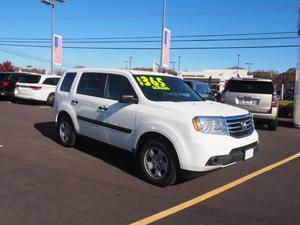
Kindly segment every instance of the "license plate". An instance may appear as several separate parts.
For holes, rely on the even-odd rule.
[[[254,149],[252,148],[250,149],[249,149],[245,151],[244,160],[246,160],[252,158],[254,154]]]

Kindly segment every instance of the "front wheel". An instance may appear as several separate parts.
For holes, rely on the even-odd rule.
[[[59,141],[63,146],[68,147],[72,147],[75,145],[76,139],[76,134],[73,125],[71,121],[68,117],[61,117],[58,123],[57,129]]]
[[[163,140],[157,139],[147,141],[141,146],[141,150],[139,158],[141,168],[147,179],[151,183],[158,186],[164,187],[172,184],[176,181],[177,175],[177,168],[174,153],[175,155],[173,148],[170,144]]]

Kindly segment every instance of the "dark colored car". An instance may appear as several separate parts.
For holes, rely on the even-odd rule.
[[[212,90],[209,84],[200,81],[192,80],[185,80],[183,81],[187,84],[197,92],[203,99],[207,100],[216,101],[216,99]]]
[[[0,96],[12,97],[13,96],[16,83],[22,78],[27,76],[31,74],[31,73],[13,72],[1,72],[0,75]]]

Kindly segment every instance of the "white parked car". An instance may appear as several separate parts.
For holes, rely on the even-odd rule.
[[[48,105],[53,105],[54,101],[55,94],[55,90],[61,76],[49,75],[31,74],[27,76],[20,79],[16,84],[15,90],[14,92],[14,96],[18,98],[34,100],[47,102]]]
[[[78,135],[83,135],[121,148],[134,153],[147,179],[155,185],[164,186],[174,183],[181,169],[191,171],[206,171],[224,167],[251,158],[258,149],[258,135],[254,128],[252,115],[246,110],[211,101],[205,101],[181,79],[171,75],[152,72],[102,69],[84,69],[67,70],[57,87],[55,97],[54,111],[59,140],[62,145],[69,147],[74,146]],[[101,146],[98,147],[101,152]]]

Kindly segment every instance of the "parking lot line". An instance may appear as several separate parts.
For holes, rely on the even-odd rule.
[[[204,194],[187,201],[178,205],[165,210],[153,215],[135,222],[130,225],[140,225],[149,224],[169,216],[183,210],[193,206],[202,202],[217,195],[235,187],[252,179],[256,177],[274,169],[291,161],[300,157],[300,152],[298,152],[298,153],[282,160],[276,163],[270,165],[254,172],[250,174],[236,180],[218,188],[208,192]]]

